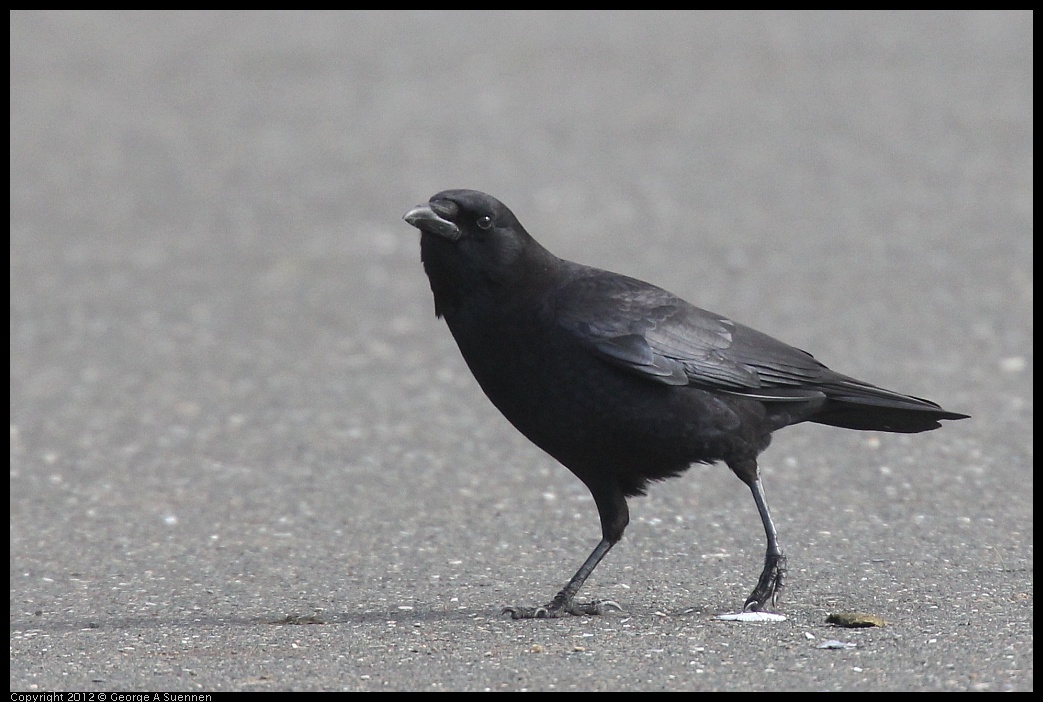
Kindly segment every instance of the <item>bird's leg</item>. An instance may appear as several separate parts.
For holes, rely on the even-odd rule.
[[[769,511],[758,471],[754,468],[753,480],[747,482],[752,492],[766,533],[767,543],[764,567],[756,586],[744,603],[744,611],[761,611],[770,601],[772,609],[776,607],[784,586],[784,577],[786,569],[786,559],[779,546],[776,529]],[[739,474],[740,479],[744,476]]]
[[[500,613],[510,613],[513,619],[548,618],[557,618],[567,614],[578,615],[599,615],[604,613],[608,607],[623,609],[613,601],[594,601],[586,603],[575,603],[575,597],[587,578],[616,542],[603,538],[569,582],[547,605],[534,607],[507,606]]]
[[[589,576],[609,551],[622,537],[629,520],[629,512],[623,492],[613,483],[591,481],[586,481],[597,506],[602,528],[602,539],[564,588],[547,605],[536,607],[507,606],[501,613],[510,613],[513,619],[546,618],[557,618],[567,614],[578,615],[601,615],[609,606],[621,611],[621,607],[613,601],[594,601],[586,603],[576,603],[575,597]]]

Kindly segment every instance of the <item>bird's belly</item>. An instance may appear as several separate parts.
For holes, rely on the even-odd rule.
[[[632,374],[602,361],[584,349],[555,350],[552,344],[541,353],[516,352],[490,353],[487,344],[483,354],[463,353],[471,369],[489,399],[522,434],[577,473],[583,465],[611,463],[653,478],[675,474],[694,462],[709,462],[728,458],[744,442],[767,445],[757,430],[757,414],[764,415],[759,403],[715,395],[689,386],[667,386]]]

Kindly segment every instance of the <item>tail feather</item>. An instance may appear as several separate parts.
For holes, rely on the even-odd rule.
[[[946,411],[932,401],[891,391],[841,375],[832,383],[822,388],[827,398],[825,405],[810,421],[821,424],[859,430],[870,430],[900,433],[916,433],[940,428],[940,420],[955,420],[968,418],[968,415]]]

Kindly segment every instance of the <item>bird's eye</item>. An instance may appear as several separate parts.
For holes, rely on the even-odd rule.
[[[481,216],[477,221],[477,225],[480,229],[487,230],[492,227],[492,218],[488,216]]]

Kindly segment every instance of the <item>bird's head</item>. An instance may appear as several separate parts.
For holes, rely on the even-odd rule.
[[[404,220],[421,231],[421,257],[435,296],[436,313],[441,316],[469,296],[495,294],[541,269],[551,255],[528,234],[511,211],[496,198],[475,190],[446,190],[432,196],[428,202],[413,208],[404,215]]]
[[[501,240],[516,238],[515,232],[524,231],[512,212],[496,198],[481,192],[472,190],[445,190],[431,197],[429,201],[410,210],[404,216],[404,220],[425,233],[432,234],[452,242],[468,242],[492,244],[494,248]]]

